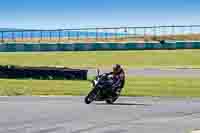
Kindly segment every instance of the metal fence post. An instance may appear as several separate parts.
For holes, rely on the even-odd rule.
[[[15,33],[16,32],[12,32],[12,41],[15,42],[15,35],[14,37]]]
[[[59,37],[59,44],[61,41],[61,30],[58,31]]]
[[[24,34],[22,30],[21,35],[21,39],[24,40]]]
[[[193,32],[193,26],[190,26],[190,34],[191,34],[195,34]],[[193,35],[191,37],[192,41],[194,39]]]
[[[127,27],[125,27],[124,30],[125,34],[126,32],[125,39],[126,40],[128,41],[129,37],[129,35],[128,31],[129,31]]]
[[[137,28],[134,28],[134,36],[137,36]]]
[[[156,26],[154,26],[153,29],[153,34],[154,38],[153,36],[154,39],[152,40],[156,41],[157,39],[157,35]]]
[[[40,33],[40,38],[39,42],[41,42],[43,39],[43,35],[41,30]]]
[[[185,33],[185,27],[182,27],[183,36]]]
[[[176,34],[175,33],[175,26],[172,26],[172,35]]]
[[[113,39],[117,40],[118,38],[118,29],[116,28],[115,27],[114,32],[115,38]]]
[[[172,34],[171,32],[172,40],[176,39],[175,38],[175,26],[172,26]]]
[[[108,34],[106,29],[105,34],[105,40],[108,40]]]
[[[191,35],[193,32],[193,28],[194,27],[190,26],[190,31]]]
[[[96,31],[96,42],[98,39],[98,29],[97,27],[95,33]]]
[[[49,31],[49,39],[52,40],[52,31]]]
[[[76,31],[76,35],[77,35],[76,39],[79,40],[79,31]]]
[[[1,32],[1,43],[4,43],[4,32]]]
[[[68,38],[69,41],[70,39],[70,32],[71,31],[67,30]]]
[[[30,31],[30,38],[32,42],[33,40],[32,41],[33,38],[33,31]]]
[[[144,42],[146,38],[146,28],[144,28]]]
[[[86,38],[88,41],[89,37],[89,33],[87,29],[86,31]]]

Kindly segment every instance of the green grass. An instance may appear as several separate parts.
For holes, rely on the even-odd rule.
[[[174,97],[181,96],[186,96],[193,97],[200,96],[200,81],[199,83],[200,78],[186,78],[164,77],[135,77],[131,78],[128,78],[127,84],[126,85],[126,89],[124,89],[123,95],[130,96],[135,96],[133,95],[140,96],[176,96]]]
[[[150,68],[157,67],[200,67],[200,50],[175,50],[171,51],[163,50],[159,50],[157,51],[119,51],[113,52],[109,51],[87,52],[52,52],[44,53],[38,52],[28,53],[24,52],[20,53],[0,53],[0,65],[12,65],[35,66],[61,66],[81,68],[87,68],[106,67],[110,68],[112,64],[119,63],[126,67],[126,68],[131,67],[152,67]]]
[[[173,97],[180,96],[195,97],[200,96],[200,85],[199,78],[174,78],[154,77],[129,77],[127,80],[126,85],[123,91],[122,95],[127,96],[175,96]],[[87,81],[64,81],[58,80],[54,81],[42,80],[22,80],[4,79],[0,79],[0,95],[16,96],[17,95],[86,95],[90,90],[90,83]]]
[[[83,68],[94,68],[99,67],[110,68],[112,64],[119,63],[127,68],[138,67],[181,67],[200,67],[200,50],[186,50],[168,51],[166,50],[162,51],[118,51],[112,52],[108,51],[88,52],[47,52],[42,53],[38,52],[28,53],[24,52],[18,53],[0,53],[0,65],[9,65],[32,66],[61,66]],[[200,78],[173,78],[157,77],[159,78],[151,77],[129,77],[126,84],[125,88],[122,94],[126,96],[200,96]],[[45,80],[24,80],[4,79],[0,79],[0,95],[7,95],[11,96],[16,95],[86,95],[90,90],[90,83],[87,81],[75,81],[55,80],[51,81]]]
[[[90,85],[88,81],[76,81],[58,80],[24,80],[6,79],[0,79],[0,85],[1,83],[0,90],[0,95],[6,95],[10,96],[17,95],[81,95],[86,94],[87,91],[89,91],[89,85]]]

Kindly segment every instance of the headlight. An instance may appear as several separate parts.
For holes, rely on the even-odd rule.
[[[92,82],[90,85],[92,87],[94,87]]]
[[[98,84],[97,83],[96,79],[95,81],[94,79],[94,85]]]
[[[94,79],[91,83],[91,87],[94,87],[97,83],[96,79],[95,81]]]

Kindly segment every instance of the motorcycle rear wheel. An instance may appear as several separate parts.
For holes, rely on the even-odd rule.
[[[111,98],[113,99],[107,99],[106,102],[108,104],[112,104],[120,97],[118,96],[116,97]]]

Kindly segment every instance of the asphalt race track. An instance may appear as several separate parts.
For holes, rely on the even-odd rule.
[[[200,128],[200,99],[196,98],[179,98],[161,97],[163,98],[155,97],[122,97],[113,105],[108,105],[103,102],[93,103],[89,105],[83,104],[84,97],[0,97],[0,133],[189,133],[193,130]]]

